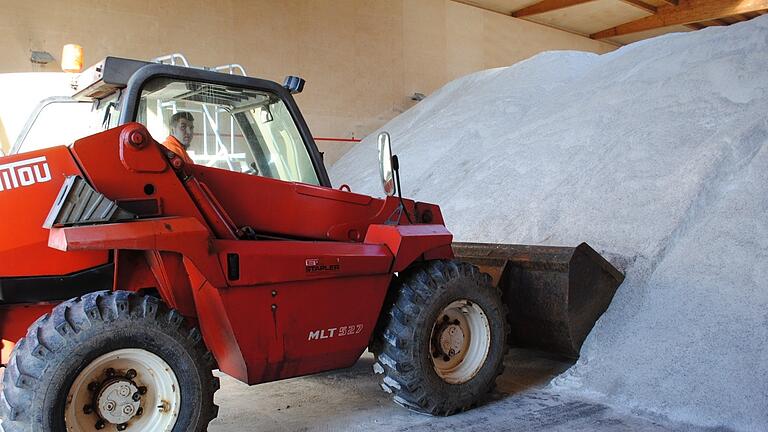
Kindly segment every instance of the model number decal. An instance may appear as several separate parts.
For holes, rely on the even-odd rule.
[[[305,259],[305,268],[307,273],[314,273],[328,271],[339,271],[340,269],[339,258],[335,259],[335,263],[327,264],[329,263],[322,263],[319,258]]]
[[[363,324],[357,324],[355,325],[343,326],[339,327],[310,331],[309,333],[308,340],[319,340],[353,335],[361,333],[364,327]]]
[[[51,180],[50,170],[45,156],[29,159],[0,165],[0,192],[27,186],[37,183],[47,182]]]

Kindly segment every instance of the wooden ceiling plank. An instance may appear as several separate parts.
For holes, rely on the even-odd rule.
[[[513,12],[512,16],[519,18],[549,12],[581,4],[590,2],[595,0],[544,0]]]
[[[592,34],[590,37],[594,39],[601,39],[634,33],[674,25],[682,25],[709,20],[761,10],[768,9],[768,0],[680,0],[677,6],[667,5],[658,7],[656,14],[646,17]]]
[[[482,10],[488,12],[502,15],[506,17],[511,17],[511,13],[487,8],[477,4],[471,0],[450,0],[457,3],[462,4]],[[584,33],[580,33],[566,28],[557,27],[553,25],[545,23],[533,21],[526,19],[524,20],[543,26],[575,35],[581,37],[589,37],[589,35]],[[622,44],[616,42],[608,41],[602,41],[605,43],[618,47],[622,46]]]
[[[639,0],[620,0],[625,3],[636,7],[650,13],[654,14],[657,12],[657,8],[654,6],[643,1]]]
[[[677,6],[679,2],[678,0],[661,0],[668,4],[675,6]]]

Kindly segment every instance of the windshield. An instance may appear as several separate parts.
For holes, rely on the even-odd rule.
[[[79,101],[67,96],[50,97],[40,102],[33,112],[17,138],[11,153],[23,153],[59,145],[68,145],[81,138],[100,132],[117,125],[119,115],[116,111],[114,102],[116,94],[106,99],[97,102],[89,101]]]
[[[194,163],[244,173],[284,180],[318,185],[319,181],[306,146],[293,119],[284,102],[275,94],[267,91],[207,83],[164,78],[157,78],[147,83],[142,92],[137,120],[145,125],[156,140],[177,153],[186,153]]]

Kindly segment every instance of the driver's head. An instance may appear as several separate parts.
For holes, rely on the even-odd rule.
[[[171,135],[175,137],[184,147],[186,149],[188,149],[192,141],[194,129],[194,119],[191,113],[179,111],[171,116],[170,123],[170,127]]]

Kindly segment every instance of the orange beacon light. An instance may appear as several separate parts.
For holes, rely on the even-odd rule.
[[[70,73],[78,73],[82,71],[84,60],[84,54],[82,46],[75,44],[68,44],[63,46],[61,65],[62,71]]]

